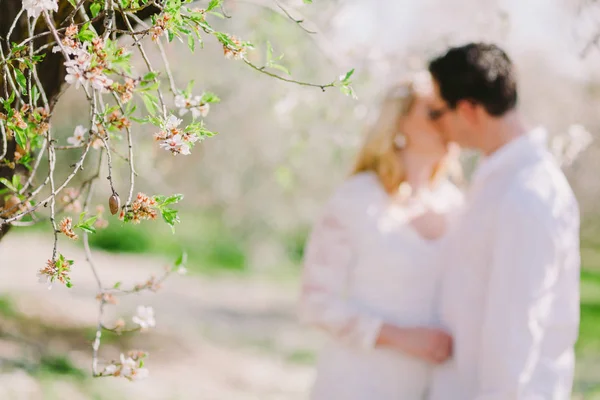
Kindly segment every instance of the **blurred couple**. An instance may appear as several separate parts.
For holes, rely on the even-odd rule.
[[[529,128],[517,108],[517,86],[515,68],[506,53],[494,44],[473,43],[452,49],[430,62],[427,73],[391,89],[360,151],[352,175],[337,189],[312,233],[306,249],[300,312],[303,320],[326,331],[332,339],[320,354],[312,400],[569,400],[574,372],[574,345],[579,334],[579,208],[568,182],[546,146],[544,128]],[[457,159],[457,147],[480,150],[483,157],[464,194],[448,177]]]

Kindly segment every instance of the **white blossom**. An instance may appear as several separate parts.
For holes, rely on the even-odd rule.
[[[137,310],[137,314],[132,319],[132,321],[140,326],[142,330],[146,330],[150,327],[154,327],[156,324],[154,317],[154,311],[152,307],[138,306]]]
[[[116,365],[112,364],[106,366],[103,372],[103,375],[115,375],[113,374],[119,370],[119,369]]]
[[[51,290],[52,288],[53,283],[50,275],[40,272],[37,273],[38,281],[39,283],[48,285],[48,290]]]
[[[177,272],[180,275],[186,275],[188,271],[186,267],[183,265],[182,265],[178,267]]]
[[[125,358],[124,354],[121,354],[120,357],[121,364],[120,369],[120,375],[127,377],[131,376],[133,371],[137,368],[138,364],[130,357]]]
[[[101,74],[92,74],[89,78],[89,80],[94,88],[102,93],[106,93],[110,87],[113,83],[113,81],[105,75],[100,73]]]
[[[75,67],[66,67],[67,74],[65,78],[66,82],[72,85],[75,84],[77,90],[81,86],[87,86],[87,81],[85,77],[85,72],[79,68]]]
[[[170,115],[164,122],[164,128],[167,130],[171,130],[175,129],[181,124],[182,120],[173,115]]]
[[[165,140],[161,144],[160,142],[160,147],[170,151],[174,154],[190,155],[190,149],[189,145],[185,142],[180,134],[176,134],[170,138]]]
[[[81,125],[78,125],[75,129],[73,135],[67,139],[68,143],[74,146],[80,146],[84,141],[85,134],[87,131],[87,129]]]
[[[187,106],[187,101],[185,97],[181,95],[177,95],[176,97],[175,95],[175,106],[178,108],[186,108]]]
[[[201,117],[205,117],[208,115],[210,108],[210,104],[202,102],[202,96],[186,97],[182,95],[177,95],[175,98],[175,105],[179,110],[179,116],[183,116],[189,112],[191,112],[194,119]]]
[[[146,379],[149,375],[149,370],[145,368],[138,368],[133,370],[130,379],[135,380],[139,380]]]
[[[36,18],[45,11],[51,11],[58,12],[58,5],[57,0],[23,0],[23,9],[26,10],[29,18]]]

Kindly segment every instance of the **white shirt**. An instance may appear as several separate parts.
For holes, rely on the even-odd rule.
[[[566,400],[570,398],[574,371],[574,345],[578,336],[579,314],[579,214],[577,202],[562,172],[542,143],[545,133],[541,128],[512,141],[483,161],[475,176],[466,200],[464,213],[450,234],[446,249],[442,252],[444,267],[439,303],[441,321],[454,336],[454,358],[435,370],[430,400]]]
[[[389,349],[373,348],[383,322],[404,326],[431,326],[435,320],[434,301],[440,270],[435,261],[437,245],[421,238],[408,223],[408,210],[394,203],[373,173],[361,173],[350,178],[337,190],[313,230],[306,248],[300,314],[302,320],[325,331],[331,339],[319,356],[316,381],[312,394],[314,400],[363,400],[367,399],[388,400],[422,400],[429,384],[431,368],[424,362]],[[445,182],[432,193],[430,206],[440,212],[456,209],[462,202],[462,196],[455,186]]]

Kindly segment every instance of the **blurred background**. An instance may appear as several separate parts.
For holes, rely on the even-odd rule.
[[[600,48],[596,45],[600,32],[600,6],[591,0],[478,1],[474,0],[328,0],[305,6],[301,0],[279,3],[295,18],[305,20],[302,27],[290,20],[274,1],[262,0],[227,0],[224,8],[229,17],[214,23],[218,28],[257,45],[248,57],[259,66],[264,60],[268,41],[295,79],[325,84],[354,67],[353,81],[358,100],[341,95],[337,89],[321,90],[281,82],[255,72],[240,62],[224,59],[221,46],[208,39],[203,49],[191,54],[186,45],[174,42],[165,49],[177,84],[182,89],[193,79],[196,92],[213,91],[223,100],[213,106],[206,120],[208,128],[220,132],[185,157],[173,157],[155,145],[150,128],[136,126],[134,132],[137,149],[138,190],[150,194],[186,194],[180,207],[182,220],[173,235],[165,224],[125,225],[109,217],[109,226],[91,237],[97,264],[103,281],[132,284],[145,281],[184,251],[188,253],[188,276],[173,276],[158,293],[131,296],[107,310],[106,324],[121,316],[129,320],[138,304],[154,306],[158,328],[143,334],[105,336],[101,353],[103,359],[117,359],[120,352],[132,349],[149,350],[150,379],[139,382],[90,378],[91,348],[96,324],[95,284],[81,248],[61,242],[62,251],[75,261],[72,291],[58,286],[48,292],[34,277],[52,250],[51,235],[46,227],[16,229],[0,244],[0,364],[0,399],[127,399],[134,395],[163,400],[305,399],[311,384],[316,353],[323,337],[297,324],[295,310],[304,241],[325,200],[347,174],[365,126],[376,109],[380,92],[410,72],[425,67],[427,59],[450,45],[476,40],[495,41],[506,48],[519,69],[521,107],[532,123],[545,125],[551,135],[563,134],[574,124],[582,125],[597,138],[600,130]],[[579,199],[582,211],[582,316],[575,399],[600,399],[600,224],[598,204],[600,148],[596,142],[565,170]],[[81,91],[70,90],[60,99],[52,124],[64,142],[76,124],[86,123]],[[127,163],[114,156],[118,192],[127,193]],[[149,40],[147,47],[154,65],[160,65],[160,54]],[[107,185],[99,189],[96,204],[105,204],[110,193]],[[477,156],[463,154],[467,179]],[[126,155],[126,142],[116,145]],[[143,73],[142,59],[136,62]]]

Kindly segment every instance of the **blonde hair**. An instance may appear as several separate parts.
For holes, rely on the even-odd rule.
[[[367,131],[365,140],[358,154],[352,171],[352,175],[364,172],[374,172],[382,185],[389,194],[393,194],[406,179],[404,163],[399,155],[401,150],[396,143],[400,133],[398,129],[401,119],[409,114],[417,97],[417,91],[414,80],[409,80],[395,86],[387,92],[382,102],[377,120]],[[441,175],[444,169],[441,162],[434,170],[431,179],[433,184]]]

